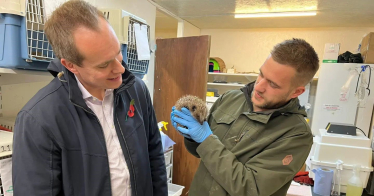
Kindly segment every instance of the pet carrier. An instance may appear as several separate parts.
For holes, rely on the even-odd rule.
[[[127,65],[130,71],[138,77],[142,78],[147,73],[149,64],[149,60],[138,60],[137,50],[136,43],[135,35],[134,24],[147,25],[148,44],[149,42],[150,33],[149,29],[149,25],[146,24],[146,21],[132,14],[122,10],[118,9],[107,9],[103,8],[99,10],[101,10],[104,14],[107,19],[112,26],[121,44],[127,46],[124,46],[122,52],[123,58]]]
[[[17,68],[39,70],[46,70],[49,63],[54,57],[51,45],[49,43],[44,33],[45,15],[44,0],[10,0],[8,1],[1,1],[0,6],[0,67],[7,68]]]

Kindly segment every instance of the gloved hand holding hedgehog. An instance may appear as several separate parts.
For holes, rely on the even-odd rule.
[[[180,98],[172,109],[171,116],[171,121],[174,128],[178,131],[185,137],[193,140],[199,143],[203,142],[208,136],[212,134],[212,132],[206,120],[208,112],[208,110],[205,102],[199,98],[191,95],[187,95]]]
[[[207,113],[208,115],[208,110],[205,102],[196,96],[191,95],[187,95],[182,97],[176,102],[175,107],[175,109],[181,111],[182,108],[185,108],[189,110],[194,118],[202,125],[205,120],[206,122]]]

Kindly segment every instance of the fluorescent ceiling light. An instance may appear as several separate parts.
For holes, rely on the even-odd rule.
[[[266,13],[262,13],[244,14],[235,14],[235,18],[249,18],[266,17],[284,17],[301,16],[315,16],[316,14],[316,12],[314,11],[310,11],[308,12],[278,12]]]

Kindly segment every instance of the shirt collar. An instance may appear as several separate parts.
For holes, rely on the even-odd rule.
[[[76,76],[74,75],[75,77],[79,88],[82,93],[82,96],[84,100],[91,98],[93,98],[98,99],[96,98],[92,95],[92,94],[87,91],[87,90]],[[106,89],[105,93],[105,97],[106,96],[113,92],[113,89]]]

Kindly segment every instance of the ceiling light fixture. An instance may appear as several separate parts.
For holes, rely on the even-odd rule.
[[[262,13],[244,14],[235,14],[235,18],[250,18],[267,17],[284,17],[301,16],[315,16],[316,14],[316,12],[314,11],[310,11],[306,12],[278,12]]]

